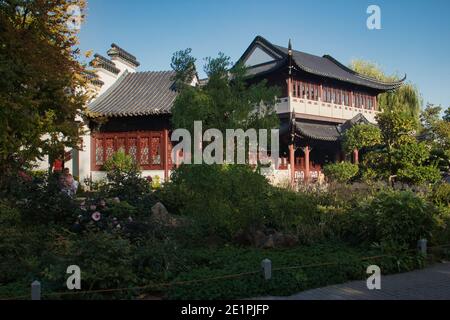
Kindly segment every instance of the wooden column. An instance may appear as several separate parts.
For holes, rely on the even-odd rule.
[[[309,183],[310,179],[310,148],[311,147],[307,146],[304,148],[305,160],[305,182],[308,183]]]
[[[354,164],[359,164],[359,153],[358,149],[355,149],[353,153],[354,159]]]
[[[322,101],[324,100],[323,97],[323,84],[321,83],[319,87],[319,94],[318,101]]]
[[[169,157],[171,156],[169,153],[169,149],[168,145],[169,141],[169,136],[168,129],[164,129],[164,133],[163,131],[164,136],[163,140],[164,144],[164,181],[167,182],[168,182],[169,178]]]
[[[350,107],[354,107],[353,100],[353,91],[350,91],[350,104],[349,102]]]
[[[290,171],[290,178],[291,186],[294,187],[295,187],[295,150],[294,143],[291,143],[289,146],[289,153]]]

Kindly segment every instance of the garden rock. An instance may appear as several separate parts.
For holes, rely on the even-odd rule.
[[[182,221],[181,219],[176,218],[168,212],[168,211],[164,205],[160,202],[157,202],[151,209],[151,221],[158,224],[165,226],[172,227],[178,227],[186,224],[186,221]]]

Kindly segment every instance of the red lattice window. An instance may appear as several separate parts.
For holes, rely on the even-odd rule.
[[[137,132],[115,133],[98,133],[93,136],[92,165],[95,170],[101,170],[107,159],[109,159],[115,152],[122,151],[131,156],[140,166],[142,170],[162,170],[164,163],[163,133],[159,131],[157,132]],[[169,159],[169,168],[171,165],[171,159]]]

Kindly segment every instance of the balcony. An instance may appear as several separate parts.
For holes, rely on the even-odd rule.
[[[297,114],[301,114],[316,117],[327,118],[331,121],[337,121],[342,122],[353,118],[360,113],[364,115],[370,123],[376,123],[375,116],[379,111],[372,110],[347,106],[340,104],[330,103],[293,97],[289,98],[280,98],[276,106],[277,113],[281,114],[284,113],[289,113],[293,111]]]

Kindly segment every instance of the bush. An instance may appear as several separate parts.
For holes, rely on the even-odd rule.
[[[107,197],[118,197],[122,200],[128,201],[130,204],[137,205],[145,195],[151,194],[151,185],[147,179],[142,177],[141,172],[138,166],[131,156],[127,155],[123,152],[119,151],[109,158],[105,164],[105,168],[107,172],[107,183],[100,188],[100,191]]]
[[[436,185],[435,185],[432,192],[430,196],[430,201],[437,205],[450,206],[450,184],[448,183],[441,183]]]
[[[441,174],[439,168],[432,166],[408,165],[403,168],[399,169],[397,173],[397,176],[400,181],[413,184],[422,185],[428,183],[435,183],[441,179]]]
[[[421,198],[409,191],[382,191],[374,196],[372,200],[366,202],[362,202],[358,207],[354,208],[350,214],[346,216],[346,234],[350,236],[350,240],[369,243],[394,243],[398,245],[406,245],[411,247],[416,245],[418,239],[425,238],[429,239],[435,223],[434,215],[436,212],[434,207]]]
[[[184,214],[195,218],[198,223],[204,226],[213,234],[221,234],[228,238],[240,230],[252,230],[260,228],[266,223],[268,193],[271,187],[265,177],[253,171],[250,167],[241,165],[197,165],[189,166],[183,165],[174,172],[171,183],[166,186],[159,195],[164,203],[172,213]]]
[[[328,203],[329,199],[321,193],[317,192],[295,192],[284,189],[278,189],[274,188],[268,195],[268,212],[271,214],[267,216],[267,220],[271,227],[288,234],[295,235],[300,243],[306,244],[317,243],[337,236],[335,229],[336,217],[339,212],[333,208],[329,208],[322,205]]]
[[[347,162],[340,162],[342,163],[329,164],[324,167],[324,173],[326,177],[332,181],[343,183],[347,183],[351,181],[357,175],[359,170],[358,165]]]
[[[61,191],[58,182],[58,176],[55,174],[42,176],[38,180],[37,178],[30,181],[17,181],[14,190],[13,196],[16,200],[16,205],[21,215],[22,222],[26,224],[49,224],[70,225],[76,217],[76,212],[77,206],[74,200],[65,193]]]

